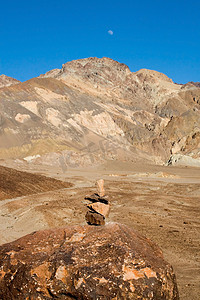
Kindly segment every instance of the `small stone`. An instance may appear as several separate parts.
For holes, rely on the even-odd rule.
[[[104,197],[105,196],[104,181],[105,180],[101,179],[96,182],[98,193],[100,196],[100,197]]]
[[[98,202],[94,203],[92,203],[87,205],[87,207],[91,210],[96,212],[104,216],[104,217],[108,216],[110,209],[110,205]]]
[[[96,192],[95,194],[90,195],[92,196],[87,196],[86,195],[85,200],[88,200],[92,202],[100,202],[106,204],[108,204],[108,200],[104,197],[100,197]]]
[[[88,211],[86,214],[85,218],[88,224],[91,225],[97,225],[95,226],[105,225],[105,217],[102,215],[96,212]]]

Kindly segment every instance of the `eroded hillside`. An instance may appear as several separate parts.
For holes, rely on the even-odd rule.
[[[50,191],[71,187],[72,185],[71,183],[65,182],[60,181],[53,178],[49,178],[45,176],[37,175],[26,172],[18,171],[11,168],[7,168],[0,165],[0,200],[8,199],[13,198],[45,192]]]
[[[89,58],[69,62],[63,65],[61,69],[52,70],[43,75],[25,82],[0,88],[0,158],[25,159],[36,163],[59,165],[63,162],[73,167],[99,163],[107,159],[116,159],[132,161],[140,159],[150,161],[158,164],[173,163],[185,163],[185,157],[195,165],[200,163],[200,143],[199,139],[200,131],[200,89],[197,84],[177,85],[164,74],[154,71],[144,69],[132,73],[127,66],[107,58]]]

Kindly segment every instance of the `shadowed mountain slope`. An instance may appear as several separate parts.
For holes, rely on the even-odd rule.
[[[52,178],[44,177],[46,176],[37,175],[25,172],[18,171],[13,169],[0,166],[0,200],[1,200],[29,195],[55,190],[72,186],[72,184],[67,182],[63,182]]]

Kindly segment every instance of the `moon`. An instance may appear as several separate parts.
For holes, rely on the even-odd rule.
[[[112,30],[108,30],[108,34],[111,35],[115,34],[114,33]]]

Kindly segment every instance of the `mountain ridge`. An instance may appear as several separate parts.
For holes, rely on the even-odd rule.
[[[100,163],[106,159],[134,160],[136,156],[154,163],[165,164],[176,154],[189,156],[194,160],[200,158],[199,143],[200,121],[200,88],[196,85],[191,83],[184,85],[176,84],[164,74],[152,70],[142,69],[136,72],[131,72],[128,66],[108,58],[92,58],[76,60],[63,64],[62,69],[55,69],[25,82],[6,86],[0,89],[0,159],[23,159],[30,156],[38,156],[32,161],[48,164],[60,164],[60,158],[73,166],[83,166],[89,164]]]
[[[16,84],[20,83],[20,81],[14,78],[7,76],[3,74],[1,75],[0,76],[0,88],[6,87]]]

